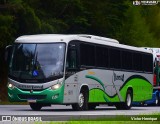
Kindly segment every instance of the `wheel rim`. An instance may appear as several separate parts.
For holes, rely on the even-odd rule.
[[[82,93],[80,93],[79,98],[79,107],[82,107],[84,103],[84,97]]]
[[[131,104],[131,95],[129,93],[127,96],[127,106],[130,106]]]

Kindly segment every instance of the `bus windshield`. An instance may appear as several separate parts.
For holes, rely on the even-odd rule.
[[[23,83],[31,83],[36,82],[40,83],[46,82],[60,78],[63,76],[64,61],[65,51],[65,43],[58,43],[38,44],[28,44],[22,43],[24,44],[18,43],[14,44],[14,45],[12,57],[9,66],[9,76],[14,79]]]

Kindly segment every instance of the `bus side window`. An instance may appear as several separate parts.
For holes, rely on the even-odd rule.
[[[68,51],[67,60],[67,66],[66,67],[70,69],[76,69],[77,67],[77,51],[75,49],[71,49]]]

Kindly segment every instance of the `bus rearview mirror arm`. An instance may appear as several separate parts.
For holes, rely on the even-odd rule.
[[[6,45],[5,52],[5,57],[4,55],[5,59],[4,57],[5,62],[9,63],[9,61],[10,59],[13,46],[12,45],[8,45],[7,47]]]

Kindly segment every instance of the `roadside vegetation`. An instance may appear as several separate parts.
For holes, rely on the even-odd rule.
[[[59,121],[55,122],[57,121],[53,122],[41,122],[44,124],[112,124],[110,123],[115,124],[136,124],[134,123],[143,124],[151,124],[149,123],[155,124],[159,124],[160,119],[160,113],[154,113],[150,115],[148,115],[146,114],[142,116],[143,115],[124,116],[126,115],[124,115],[116,116],[116,115],[112,117],[99,118],[95,119],[91,119],[89,120],[85,119],[83,120],[81,119],[77,121],[67,121],[57,122]],[[144,117],[148,118],[150,117],[159,119],[158,121],[134,121],[136,120],[132,121],[131,117]],[[35,124],[37,124],[36,122]]]

